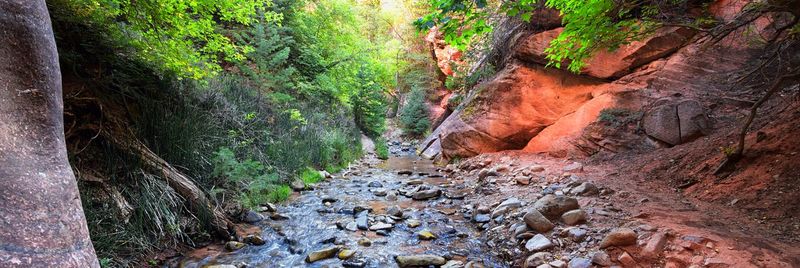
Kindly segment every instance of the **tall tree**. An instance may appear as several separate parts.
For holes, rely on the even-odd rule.
[[[75,178],[67,159],[62,116],[62,88],[57,51],[47,8],[44,0],[0,0],[0,96],[0,267],[99,267],[89,235]]]

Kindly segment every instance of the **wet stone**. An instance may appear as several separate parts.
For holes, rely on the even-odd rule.
[[[415,193],[412,195],[412,199],[417,200],[425,200],[437,197],[441,194],[441,190],[437,189],[428,189],[430,190],[425,190],[419,191]]]
[[[372,241],[370,239],[363,237],[357,241],[357,244],[364,247],[368,247],[372,245]]]
[[[331,247],[312,252],[308,254],[305,260],[306,262],[311,263],[321,260],[326,259],[332,258],[336,255],[339,250],[339,247]]]
[[[431,232],[432,231],[426,229],[426,230],[419,231],[417,235],[418,239],[423,240],[433,240],[437,238],[437,236]]]
[[[378,224],[371,225],[369,228],[370,231],[385,230],[390,229],[394,226],[393,225],[385,223],[376,223]]]
[[[246,243],[254,245],[263,245],[266,243],[261,236],[257,235],[250,235],[246,237],[242,240]]]
[[[368,187],[377,188],[383,187],[383,184],[381,182],[377,181],[371,181],[370,183],[369,181]]]
[[[387,190],[384,188],[378,188],[372,191],[375,196],[386,196],[387,194]]]
[[[396,256],[395,259],[399,267],[416,267],[439,266],[443,265],[447,262],[444,257],[433,255],[429,255],[416,255],[400,256]]]
[[[351,258],[355,253],[355,251],[354,250],[346,249],[341,249],[337,255],[337,256],[339,259],[344,260]]]
[[[235,251],[240,249],[246,246],[246,244],[244,243],[239,242],[235,241],[230,241],[225,244],[225,249],[228,251]]]
[[[421,224],[422,223],[418,220],[414,219],[409,219],[406,223],[409,228],[415,228],[420,226]]]
[[[261,214],[251,210],[247,210],[244,214],[243,217],[243,221],[251,224],[259,222],[263,220],[265,218]]]

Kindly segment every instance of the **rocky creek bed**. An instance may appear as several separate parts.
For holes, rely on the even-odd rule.
[[[593,172],[585,172],[583,164],[559,159],[522,160],[503,155],[480,157],[441,167],[412,155],[411,145],[393,144],[391,157],[387,162],[368,157],[360,161],[347,171],[301,192],[284,205],[265,204],[261,209],[247,213],[243,219],[256,227],[249,231],[252,235],[241,237],[224,245],[209,246],[168,262],[167,267],[206,267],[215,268],[268,267],[528,267],[544,268],[633,267],[793,267],[771,252],[760,252],[706,231],[667,220],[653,221],[661,211],[633,209],[652,202],[643,195],[605,187],[591,179]],[[687,217],[685,208],[658,206],[677,219]]]

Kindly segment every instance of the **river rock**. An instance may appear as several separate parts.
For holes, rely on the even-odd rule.
[[[379,197],[388,195],[387,194],[387,190],[384,188],[377,188],[372,191],[375,196],[379,196]]]
[[[422,180],[418,179],[414,179],[407,181],[406,185],[420,185],[424,183]]]
[[[632,229],[626,228],[618,228],[611,231],[600,243],[600,248],[606,248],[612,246],[627,246],[636,244],[637,240],[637,234]]]
[[[305,190],[306,187],[304,182],[300,180],[293,180],[290,184],[290,188],[292,188],[292,190],[299,192]]]
[[[582,241],[586,238],[587,232],[586,230],[581,228],[575,227],[571,227],[566,229],[565,229],[563,234],[565,233],[567,237],[576,242],[580,242]]]
[[[592,262],[590,260],[583,258],[581,258],[577,257],[579,258],[574,258],[569,261],[568,268],[589,268],[592,266]]]
[[[392,191],[388,193],[385,198],[388,201],[397,201],[398,198],[396,193],[394,192],[396,191]]]
[[[349,222],[345,225],[344,229],[350,231],[354,232],[358,230],[358,224],[354,221],[350,222]]]
[[[368,247],[372,245],[372,241],[369,239],[365,237],[361,237],[357,242],[357,244],[364,247]]]
[[[515,177],[515,180],[518,185],[529,185],[530,183],[530,178],[525,176],[519,176]]]
[[[535,252],[551,248],[555,245],[548,239],[548,238],[541,234],[538,234],[526,242],[525,247],[528,251]]]
[[[338,201],[338,199],[332,196],[328,196],[326,195],[321,197],[323,203],[333,203]]]
[[[244,242],[249,244],[256,245],[263,245],[266,243],[261,236],[257,235],[249,235],[243,239]]]
[[[446,259],[440,256],[432,255],[410,255],[406,256],[396,256],[395,259],[397,263],[400,267],[418,267],[439,266],[443,265],[447,262]]]
[[[246,246],[246,244],[244,243],[239,242],[235,241],[230,241],[225,244],[225,249],[229,251],[235,251],[240,249]]]
[[[568,211],[573,210],[580,208],[577,199],[570,197],[562,196],[558,196],[550,194],[541,198],[534,203],[533,207],[549,219],[558,219],[563,213]]]
[[[419,220],[413,219],[409,219],[406,223],[409,228],[415,228],[421,225],[421,222]]]
[[[251,224],[253,224],[262,221],[265,217],[261,214],[251,210],[247,210],[242,217],[244,222]]]
[[[561,217],[563,222],[568,225],[574,225],[585,222],[588,216],[588,214],[584,211],[580,209],[575,209],[577,210],[572,210],[565,213]]]
[[[582,183],[576,187],[570,190],[570,193],[581,196],[590,196],[595,195],[599,193],[599,188],[593,184],[589,182],[586,182]]]
[[[483,169],[479,171],[478,175],[478,179],[481,180],[491,176],[497,176],[501,175],[497,172],[493,170],[487,169]]]
[[[441,190],[437,189],[430,189],[428,190],[424,190],[416,192],[412,195],[412,199],[417,200],[425,200],[437,197],[441,194]]]
[[[553,258],[552,257],[552,254],[548,252],[537,252],[527,257],[524,263],[524,267],[527,268],[533,268],[547,263],[549,259]]]
[[[600,266],[612,266],[613,264],[610,257],[606,252],[602,251],[597,251],[599,252],[596,252],[592,255],[591,262]]]
[[[351,258],[355,253],[355,251],[353,250],[347,249],[343,249],[338,252],[337,257],[342,260],[345,260]]]
[[[370,231],[374,231],[391,229],[393,226],[393,225],[386,223],[376,223],[378,224],[371,225],[369,228]]]
[[[417,234],[418,239],[423,240],[433,240],[437,238],[438,237],[429,230],[426,229],[421,231]]]
[[[366,230],[369,228],[368,221],[368,211],[364,211],[360,212],[356,217],[355,222],[356,224],[358,229],[362,230]]]
[[[464,263],[460,261],[454,260],[449,260],[449,261],[440,267],[441,268],[462,268],[464,267]]]
[[[479,214],[474,217],[474,221],[477,223],[487,223],[492,220],[489,214]]]
[[[538,232],[543,233],[547,232],[553,229],[556,226],[542,214],[537,210],[531,209],[527,211],[523,217],[523,220],[528,227]]]
[[[381,182],[377,181],[372,181],[368,183],[368,187],[377,188],[383,187],[383,184]]]
[[[317,261],[331,258],[335,256],[339,250],[340,248],[336,246],[335,247],[331,247],[316,251],[310,253],[308,254],[305,260],[307,263],[312,263]]]
[[[397,205],[389,207],[386,209],[386,213],[387,215],[399,217],[402,216],[403,212]]]

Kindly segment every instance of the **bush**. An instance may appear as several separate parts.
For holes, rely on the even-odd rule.
[[[301,179],[304,183],[305,185],[309,185],[317,183],[324,180],[324,178],[320,173],[320,172],[314,169],[309,167],[310,168],[307,168],[299,175]]]
[[[427,107],[425,104],[425,92],[421,89],[413,89],[408,98],[406,106],[403,109],[400,115],[400,122],[406,134],[414,136],[421,136],[427,131],[430,126],[430,121],[428,117],[428,112]]]
[[[389,158],[389,152],[387,142],[384,138],[379,138],[375,140],[375,150],[376,154],[379,159],[385,160]]]

